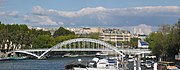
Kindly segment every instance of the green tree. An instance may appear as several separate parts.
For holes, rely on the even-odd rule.
[[[138,46],[138,42],[139,38],[131,38],[130,42],[130,46],[133,47],[137,47]]]
[[[56,44],[57,44],[64,41],[71,39],[77,38],[77,36],[75,35],[68,35],[64,36],[59,36],[55,38]]]
[[[164,40],[163,35],[161,32],[154,32],[156,33],[151,33],[147,39],[146,37],[146,40],[149,44],[149,48],[153,51],[151,52],[158,57],[163,54],[164,54],[166,50],[165,49],[163,45],[163,38]]]
[[[172,26],[168,25],[162,25],[157,32],[151,33],[147,39],[146,37],[146,41],[149,42],[150,46],[149,44],[151,51],[152,49],[152,53],[159,57],[160,56],[164,57],[163,58],[163,60],[174,60],[175,56],[176,55],[178,54],[180,47],[180,41],[179,43],[180,37],[180,21],[179,19],[177,24],[176,22],[176,24]]]
[[[180,37],[180,18],[177,23],[173,26],[171,27],[171,31],[168,37],[170,37],[168,41],[169,41],[168,53],[168,57],[170,57],[170,59],[174,59],[175,57],[175,55],[177,55],[179,51],[180,47],[180,41],[179,43]]]
[[[33,41],[32,45],[33,43],[33,48],[49,48],[53,46],[54,45],[54,41],[52,37],[48,35],[40,35]]]
[[[78,36],[81,38],[90,38],[95,39],[99,39],[99,33],[88,33],[90,34],[85,34]]]
[[[32,48],[32,43],[34,40],[35,39],[40,35],[50,35],[50,32],[48,31],[37,30],[33,29],[30,29],[26,26],[28,25],[20,24],[0,24],[0,45],[3,47],[1,47],[4,51],[5,52],[13,50],[21,49]]]
[[[29,42],[26,42],[30,40],[26,39],[29,37],[28,34],[29,29],[28,28],[26,25],[20,25],[16,24],[10,25],[11,24],[3,25],[5,24],[0,24],[0,29],[1,35],[0,33],[1,39],[1,45],[3,45],[3,47],[1,47],[7,51],[10,51],[16,48],[26,47],[24,46],[29,45]],[[5,45],[6,43],[6,47]]]
[[[55,37],[61,36],[70,35],[70,34],[75,35],[75,33],[65,29],[62,27],[61,26],[58,30],[57,29],[53,35]]]

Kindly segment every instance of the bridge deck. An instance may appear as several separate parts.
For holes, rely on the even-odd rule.
[[[113,50],[105,49],[98,49],[86,48],[82,49],[84,48],[78,48],[80,49],[74,48],[75,49],[71,48],[73,49],[53,49],[50,51],[111,51]],[[148,49],[119,49],[117,50],[122,51],[128,53],[148,53],[152,52]],[[48,50],[48,48],[46,49],[27,49],[17,50],[20,51],[26,51],[31,52],[44,51]]]

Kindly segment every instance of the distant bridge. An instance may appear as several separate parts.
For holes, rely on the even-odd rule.
[[[56,45],[51,48],[43,49],[25,49],[14,51],[15,52],[23,53],[28,54],[34,56],[38,58],[41,58],[47,54],[48,52],[53,51],[113,51],[117,53],[121,56],[124,56],[123,52],[124,53],[141,53],[139,52],[144,53],[148,53],[152,52],[147,49],[119,49],[114,46],[103,41],[98,40],[94,39],[84,38],[76,38],[78,39],[73,39],[62,42]],[[41,51],[44,52],[40,55],[39,56],[31,52],[39,52],[37,51]]]

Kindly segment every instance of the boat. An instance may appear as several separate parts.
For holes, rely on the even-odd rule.
[[[69,57],[78,57],[80,55],[69,55]]]
[[[65,68],[65,70],[119,70],[117,66],[118,66],[117,63],[117,61],[113,59],[103,59],[95,57],[96,58],[94,58],[90,61],[85,61],[71,62],[71,63],[66,65]]]
[[[95,54],[98,56],[107,56],[109,54],[105,53],[99,53],[99,52]]]
[[[70,54],[66,54],[63,56],[61,57],[78,57],[80,55],[74,55]]]

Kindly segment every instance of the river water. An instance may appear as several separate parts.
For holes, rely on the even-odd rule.
[[[86,60],[90,60],[94,57],[62,57],[60,58],[51,58],[43,60],[32,59],[20,60],[14,60],[4,61],[0,61],[0,70],[64,70],[65,65],[74,61],[77,61],[79,59]]]

